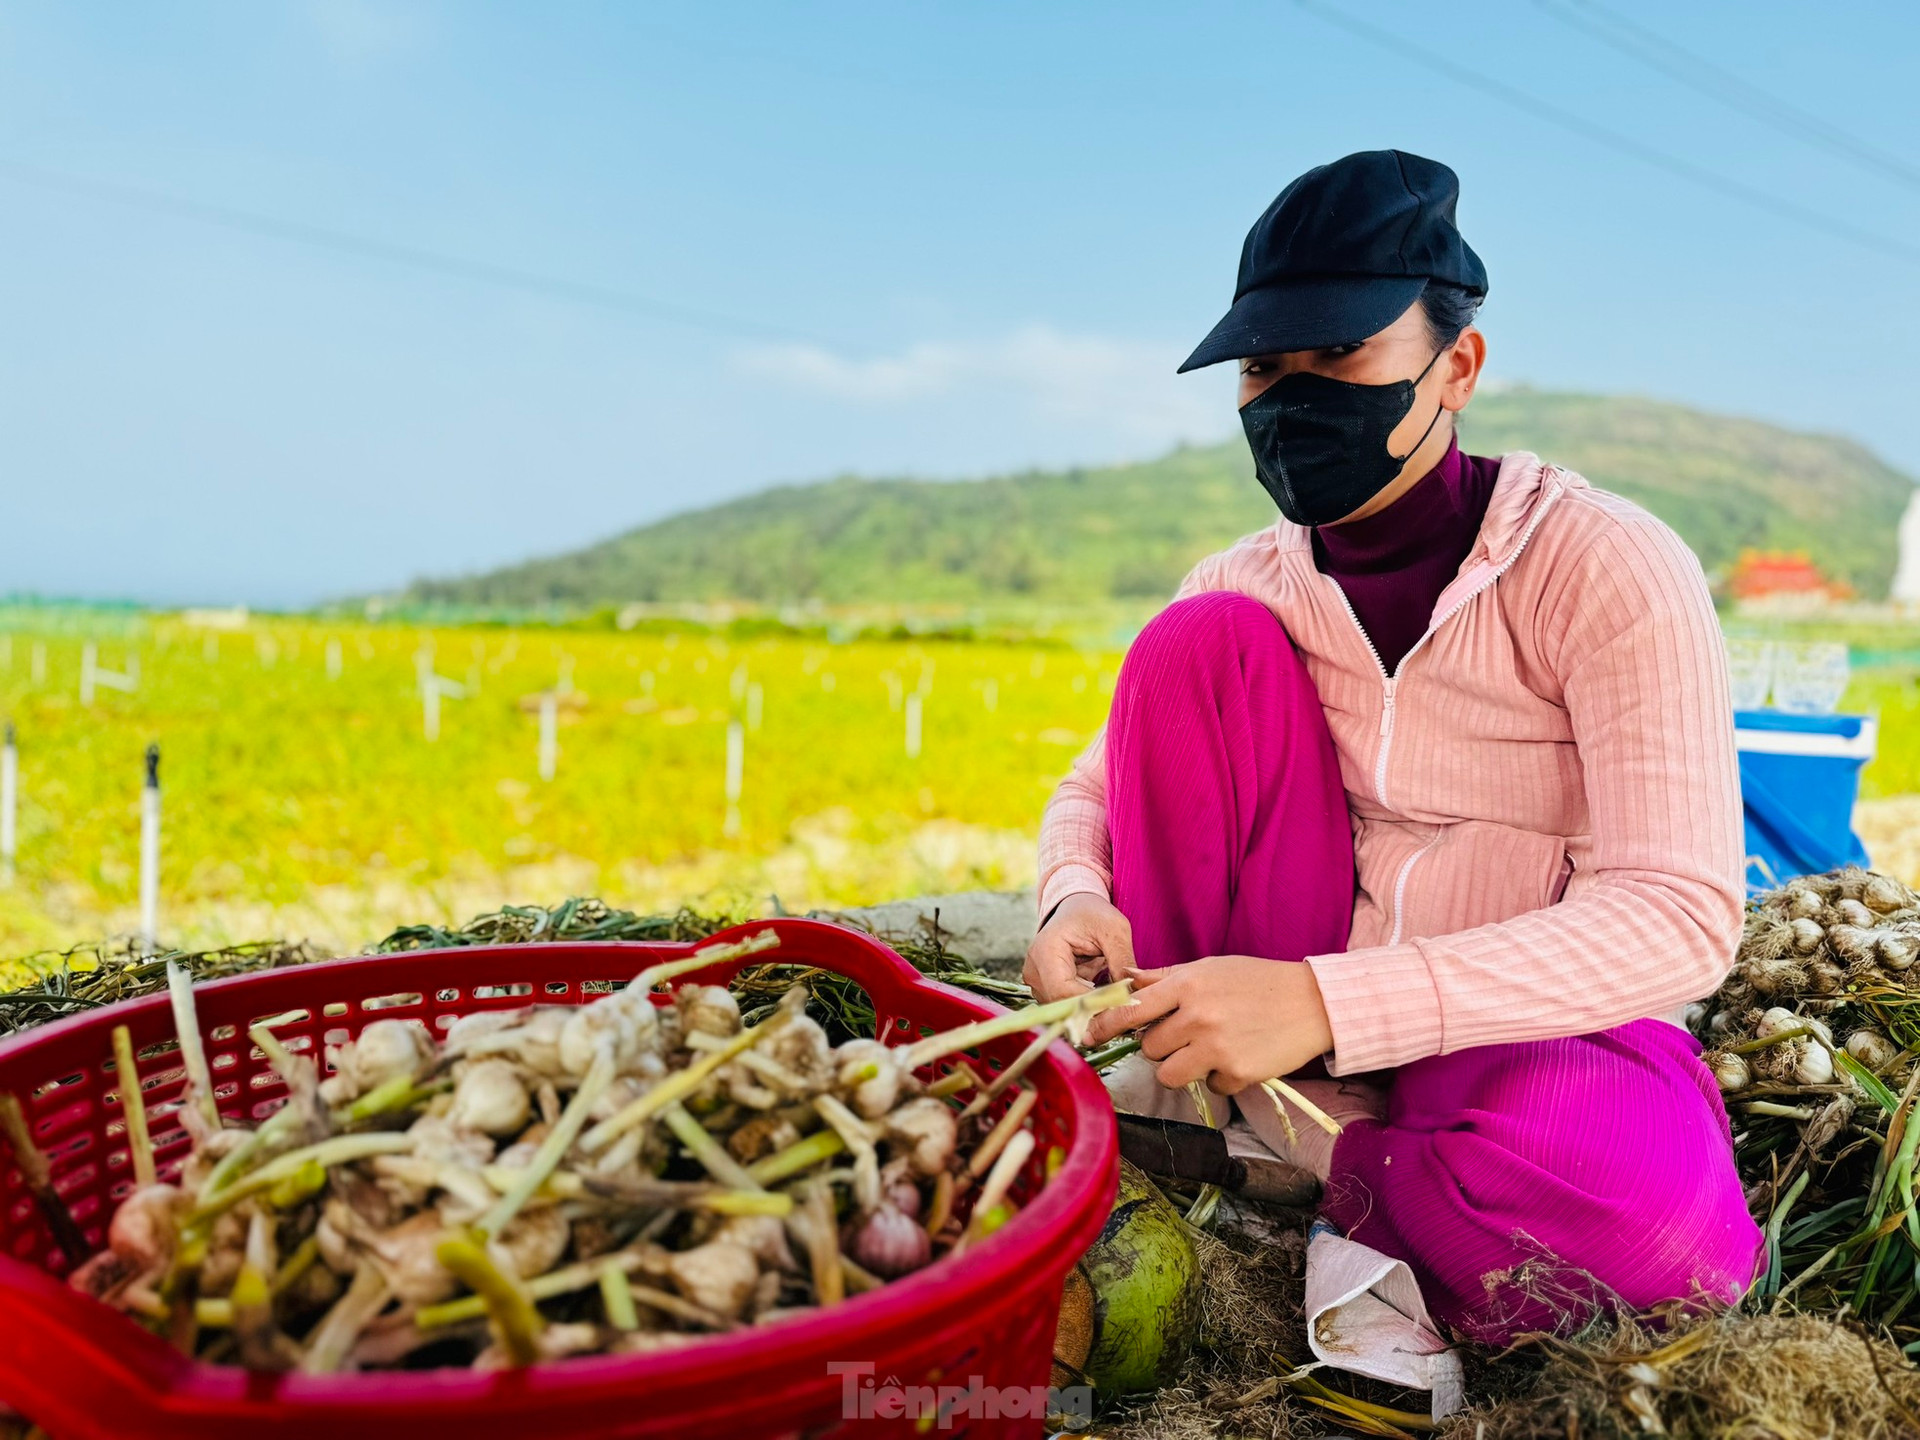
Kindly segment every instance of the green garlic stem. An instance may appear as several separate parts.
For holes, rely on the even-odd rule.
[[[772,930],[763,930],[740,941],[702,947],[686,958],[659,964],[643,970],[628,987],[646,993],[668,979],[778,947],[780,943],[780,936]]]
[[[365,1326],[385,1307],[391,1292],[380,1271],[368,1261],[362,1261],[345,1293],[326,1314],[308,1340],[307,1349],[299,1367],[304,1374],[323,1374],[338,1371]]]
[[[1062,1020],[1049,1025],[1027,1046],[1025,1050],[961,1111],[959,1118],[965,1119],[984,1112],[990,1104],[1021,1078],[1025,1073],[1066,1030],[1068,1021]]]
[[[589,1130],[580,1141],[583,1150],[593,1154],[605,1148],[621,1135],[658,1113],[669,1104],[678,1102],[696,1091],[708,1077],[735,1056],[776,1032],[791,1019],[791,1012],[781,1009],[760,1025],[740,1032],[722,1049],[703,1056],[685,1068],[669,1075],[615,1114]]]
[[[973,1222],[954,1248],[954,1253],[960,1253],[972,1241],[983,1237],[983,1227],[992,1213],[1006,1198],[1022,1167],[1030,1157],[1036,1145],[1031,1131],[1023,1129],[1012,1136],[1005,1146],[983,1184],[973,1212]]]
[[[1063,1020],[1071,1022],[1130,1003],[1131,982],[1122,981],[1058,1001],[998,1016],[930,1036],[906,1048],[902,1067],[911,1071],[940,1058],[1009,1035],[1040,1028]]]
[[[967,1173],[975,1179],[981,1178],[1017,1133],[1027,1133],[1020,1129],[1039,1100],[1037,1092],[1023,1089],[967,1162]]]
[[[476,1229],[488,1236],[498,1236],[519,1210],[560,1163],[584,1127],[590,1111],[607,1090],[615,1076],[616,1066],[610,1042],[602,1042],[588,1071],[554,1127],[543,1140],[534,1157],[509,1190],[477,1221]]]
[[[130,1158],[137,1186],[146,1187],[156,1183],[157,1173],[142,1090],[128,1027],[121,1025],[113,1028],[112,1040],[119,1094],[126,1125]]]
[[[180,1051],[189,1082],[195,1092],[195,1102],[209,1130],[222,1128],[209,1065],[207,1060],[189,973],[173,959],[166,961],[166,973],[171,1007]]]
[[[639,1321],[632,1290],[625,1272],[616,1266],[606,1266],[601,1269],[598,1280],[604,1310],[609,1324],[618,1330],[629,1332],[639,1329]]]
[[[828,1127],[809,1135],[781,1150],[757,1160],[746,1167],[748,1175],[760,1185],[773,1185],[846,1151],[846,1143],[836,1131]]]
[[[337,1136],[277,1157],[237,1182],[202,1200],[187,1217],[186,1225],[197,1225],[229,1208],[243,1199],[271,1188],[279,1182],[300,1174],[311,1163],[326,1169],[383,1154],[394,1154],[411,1150],[414,1141],[406,1135],[392,1132],[377,1132],[372,1134]]]
[[[661,1118],[676,1137],[715,1180],[734,1189],[753,1192],[764,1188],[678,1101],[668,1105],[661,1113]]]
[[[522,1284],[499,1267],[486,1249],[485,1236],[477,1233],[471,1236],[449,1236],[436,1246],[436,1259],[481,1299],[500,1344],[514,1366],[528,1366],[540,1359],[539,1338],[547,1323]]]
[[[1323,1110],[1305,1097],[1301,1092],[1283,1080],[1275,1078],[1263,1081],[1262,1085],[1275,1099],[1282,1098],[1291,1103],[1328,1134],[1337,1136],[1342,1133],[1343,1127]]]
[[[1119,1061],[1139,1051],[1144,1043],[1136,1035],[1114,1041],[1100,1049],[1086,1054],[1083,1058],[1088,1065],[1097,1071],[1103,1071]]]

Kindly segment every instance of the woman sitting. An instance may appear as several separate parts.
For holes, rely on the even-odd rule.
[[[1752,1281],[1761,1239],[1739,1188],[1724,1109],[1694,1040],[1672,1017],[1723,979],[1741,928],[1741,816],[1723,644],[1698,561],[1664,523],[1533,454],[1465,455],[1453,432],[1482,372],[1487,343],[1472,323],[1487,277],[1453,223],[1458,182],[1445,165],[1387,150],[1346,157],[1290,184],[1247,235],[1233,307],[1182,368],[1240,362],[1240,417],[1278,523],[1201,562],[1125,657],[1106,727],[1050,801],[1041,836],[1041,915],[1026,974],[1039,997],[1068,995],[1107,972],[1137,981],[1137,1002],[1100,1018],[1096,1038],[1144,1026],[1143,1056],[1111,1080],[1120,1108],[1196,1119],[1183,1088],[1196,1079],[1235,1102],[1243,1146],[1261,1144],[1324,1181],[1323,1216],[1348,1237],[1410,1266],[1431,1312],[1458,1333],[1498,1344],[1520,1330],[1577,1324],[1597,1303],[1734,1302]],[[1257,1082],[1282,1075],[1344,1125],[1335,1141],[1294,1112],[1296,1141]]]

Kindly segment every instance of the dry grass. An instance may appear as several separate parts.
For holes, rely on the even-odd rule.
[[[1445,1440],[1563,1440],[1575,1436],[1606,1440],[1661,1434],[1679,1440],[1883,1440],[1920,1435],[1920,1375],[1888,1344],[1856,1328],[1805,1315],[1727,1316],[1697,1320],[1674,1333],[1658,1333],[1636,1324],[1600,1326],[1570,1341],[1542,1341],[1546,1362],[1526,1391],[1453,1418],[1441,1432]]]

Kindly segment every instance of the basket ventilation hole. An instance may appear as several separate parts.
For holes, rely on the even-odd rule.
[[[460,998],[460,991],[455,988],[443,988],[435,993],[435,1002],[444,1004],[457,1002]]]
[[[350,1007],[343,1002],[328,1003],[324,1008],[323,1015],[327,1018],[334,1018],[347,1014]]]
[[[561,980],[554,980],[546,983],[544,992],[550,995],[563,995],[567,993],[569,988],[568,982]]]
[[[472,995],[475,1000],[524,996],[532,993],[533,987],[530,982],[514,982],[505,984],[478,986],[474,987]]]
[[[33,1091],[33,1099],[38,1100],[62,1088],[78,1084],[86,1077],[81,1073],[77,1072],[45,1083]]]
[[[225,1024],[216,1027],[210,1032],[209,1039],[217,1043],[229,1041],[235,1038],[238,1032],[236,1026],[229,1024]]]
[[[366,1011],[376,1011],[390,1009],[408,1008],[419,1005],[423,998],[420,992],[396,992],[391,994],[364,999],[361,1003],[361,1008]]]

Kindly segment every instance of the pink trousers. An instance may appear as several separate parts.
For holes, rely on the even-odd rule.
[[[1603,1303],[1638,1309],[1673,1300],[1737,1300],[1753,1278],[1761,1237],[1743,1202],[1725,1111],[1694,1039],[1673,1025],[1648,1018],[1585,1036],[1475,1048],[1424,1059],[1369,1079],[1385,1087],[1385,1116],[1352,1120],[1336,1142],[1322,1210],[1351,1237],[1412,1266],[1433,1315],[1465,1337],[1497,1345],[1521,1330],[1577,1327]],[[1116,686],[1106,741],[1114,903],[1130,920],[1138,962],[1157,967],[1224,953],[1290,961],[1346,950],[1354,889],[1351,830],[1335,751],[1313,683],[1278,621],[1255,599],[1215,592],[1174,603],[1148,626],[1129,651]]]

